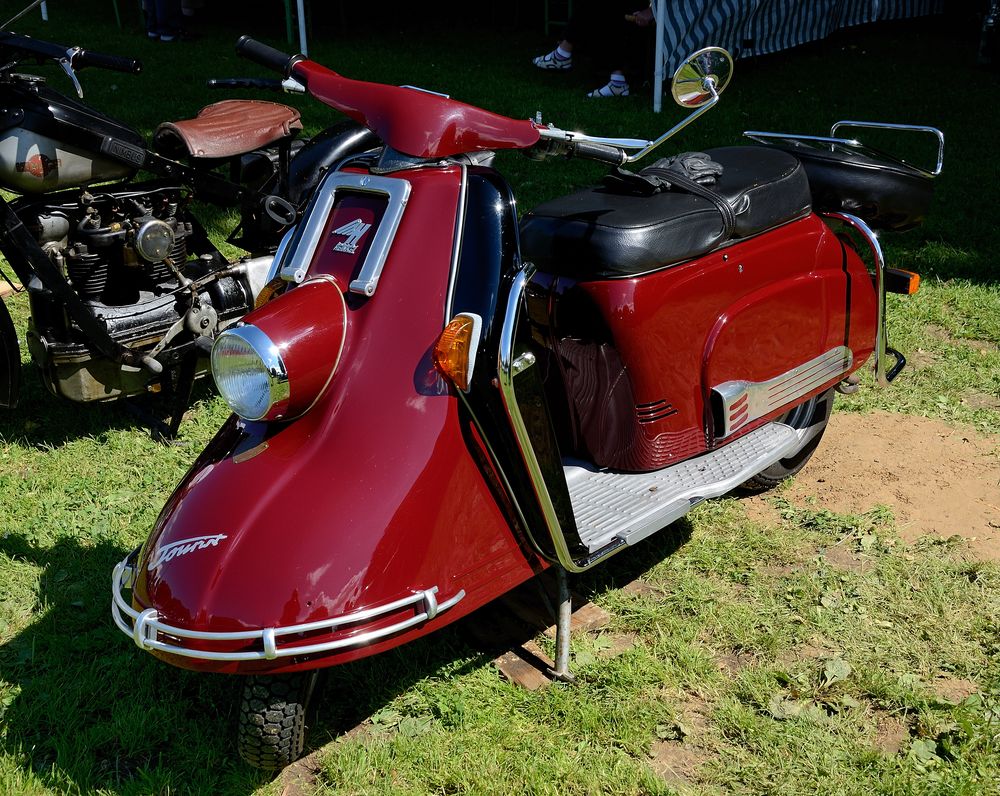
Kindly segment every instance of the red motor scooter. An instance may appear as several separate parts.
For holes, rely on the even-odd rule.
[[[278,769],[302,752],[305,709],[317,669],[379,653],[444,627],[551,566],[560,574],[556,675],[568,679],[569,601],[565,573],[585,571],[680,518],[695,504],[739,487],[768,488],[798,471],[814,451],[828,422],[835,388],[855,389],[858,369],[873,355],[877,381],[885,385],[902,369],[904,358],[886,345],[885,291],[913,292],[917,276],[887,268],[872,227],[906,228],[919,222],[928,204],[932,172],[918,169],[847,139],[752,133],[758,144],[672,158],[634,175],[620,167],[644,156],[717,102],[733,71],[729,53],[712,47],[694,54],[673,78],[673,96],[694,113],[656,141],[593,138],[533,121],[512,120],[423,90],[352,81],[300,56],[291,57],[244,37],[236,48],[376,132],[384,146],[350,158],[324,176],[300,224],[286,236],[273,262],[268,301],[215,340],[211,367],[221,393],[235,411],[172,495],[145,544],[115,567],[113,620],[143,650],[185,669],[246,674],[240,718],[240,752],[253,765]],[[489,164],[496,149],[521,149],[533,157],[582,156],[615,166],[605,185],[547,202],[518,221],[510,186]]]

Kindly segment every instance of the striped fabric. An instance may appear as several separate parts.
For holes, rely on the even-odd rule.
[[[736,57],[768,54],[826,37],[839,28],[877,21],[919,16],[944,12],[944,0],[667,0],[666,17],[662,22],[664,42],[665,74],[671,76],[688,54],[703,47],[713,45],[724,47]]]

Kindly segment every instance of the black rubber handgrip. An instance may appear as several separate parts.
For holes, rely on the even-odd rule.
[[[279,91],[283,88],[281,80],[274,78],[222,78],[207,80],[206,84],[208,88],[226,89],[245,88],[274,90]]]
[[[240,37],[236,45],[236,51],[238,55],[280,73],[286,78],[290,76],[290,70],[295,61],[301,58],[301,56],[293,56],[257,41],[245,35]]]
[[[607,163],[611,165],[621,165],[625,159],[625,154],[623,150],[616,146],[598,143],[583,141],[579,141],[574,143],[573,152],[575,156],[591,160]]]
[[[137,59],[117,56],[86,50],[82,50],[73,57],[73,68],[94,67],[131,74],[139,74],[142,70],[142,63]]]

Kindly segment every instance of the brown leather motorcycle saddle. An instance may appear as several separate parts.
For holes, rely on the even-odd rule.
[[[282,138],[294,135],[302,128],[299,110],[278,103],[253,100],[224,100],[204,107],[194,119],[161,123],[154,135],[154,144],[160,152],[200,158],[223,158],[237,156],[268,145]]]

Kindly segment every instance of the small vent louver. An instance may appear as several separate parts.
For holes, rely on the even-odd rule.
[[[672,405],[665,400],[660,400],[647,403],[637,404],[635,408],[637,419],[639,423],[652,423],[669,417],[679,412]]]

